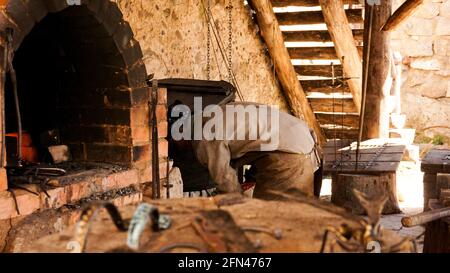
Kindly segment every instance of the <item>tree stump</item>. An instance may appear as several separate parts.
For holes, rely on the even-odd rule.
[[[400,213],[397,196],[396,183],[396,177],[395,173],[385,173],[376,175],[372,174],[371,175],[365,174],[337,174],[333,175],[332,188],[332,195],[331,199],[332,203],[350,210],[353,214],[362,215],[366,215],[365,211],[352,191],[356,189],[368,195],[370,195],[378,191],[383,190],[389,197],[383,210],[383,214],[391,214]]]

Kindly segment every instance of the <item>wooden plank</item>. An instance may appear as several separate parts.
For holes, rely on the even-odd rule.
[[[356,154],[354,153],[325,153],[324,156],[324,162],[333,162],[337,160],[345,162],[349,161],[351,162],[355,162],[356,160]],[[376,156],[375,162],[392,162],[401,161],[402,157],[403,157],[403,153],[384,153],[377,157]],[[370,153],[364,153],[360,155],[359,161],[362,162],[369,162],[374,158],[376,154]]]
[[[323,128],[323,130],[328,140],[329,139],[333,139],[336,137],[335,136],[339,139],[344,139],[353,140],[353,141],[357,139],[357,129],[343,129],[345,130],[338,129],[337,131],[334,129],[327,128]]]
[[[283,31],[283,35],[285,42],[332,42],[329,32],[326,30],[313,30],[311,31]],[[353,36],[355,41],[359,43],[363,41],[363,37],[364,29],[352,29]]]
[[[339,93],[350,93],[349,87],[348,87],[347,83],[341,84],[333,88],[332,84],[332,80],[302,80],[301,83],[305,91],[306,92],[310,93],[314,92],[325,93],[327,94],[336,92]]]
[[[366,169],[364,165],[368,162],[358,162],[358,169],[356,169],[356,162],[345,162],[340,165],[335,167],[333,162],[327,162],[324,166],[324,172],[328,173],[333,172],[359,173],[372,173],[389,172],[393,172],[397,171],[400,162],[374,162],[370,167]]]
[[[330,65],[295,65],[294,68],[297,73],[302,76],[316,76],[331,77],[332,75],[332,69]],[[342,74],[342,66],[338,65],[335,65],[334,70],[335,68],[335,76],[341,76]]]
[[[407,0],[391,15],[385,24],[382,29],[384,31],[391,31],[395,29],[399,24],[403,22],[411,16],[423,2],[423,0]]]
[[[274,64],[275,70],[292,113],[297,117],[304,119],[309,126],[316,133],[320,145],[324,144],[326,140],[323,134],[319,124],[314,114],[304,91],[299,81],[288,52],[286,48],[282,34],[271,4],[269,0],[250,0],[249,3],[256,12],[256,19],[261,32],[260,32],[267,46],[270,55]]]
[[[357,111],[352,98],[346,99],[335,99],[335,100],[327,98],[321,98],[317,99],[315,98],[311,98],[309,99],[312,109],[316,112],[336,112],[344,110],[344,112],[349,113],[357,113]]]
[[[280,25],[293,25],[312,24],[316,24],[325,23],[324,18],[322,11],[303,11],[301,12],[292,12],[276,13],[276,17]],[[350,23],[363,23],[362,9],[349,9],[351,10],[346,10],[346,14],[348,19]]]
[[[388,146],[384,148],[383,153],[384,154],[390,154],[388,153],[397,154],[403,154],[405,150],[405,146],[403,145],[399,145],[395,146]],[[367,147],[363,145],[361,145],[360,150],[360,154],[374,154],[378,152],[380,147],[374,148],[370,146]],[[356,152],[356,147],[352,146],[350,151],[350,147],[347,147],[339,149],[338,152],[339,153],[341,152],[345,154],[355,154]],[[324,154],[328,154],[326,153],[333,154],[334,152],[334,148],[328,146],[323,149]]]
[[[357,128],[358,126],[359,119],[359,115],[338,115],[331,113],[316,113],[316,116],[319,121],[320,124],[333,124],[340,125]]]
[[[327,60],[333,60],[338,59],[335,48],[333,47],[291,47],[287,49],[292,60],[293,59],[306,59]],[[363,46],[358,46],[357,49],[360,56],[362,56],[363,50]]]
[[[295,6],[308,7],[319,6],[319,1],[317,0],[271,0],[273,7],[282,7]],[[358,0],[344,0],[343,2],[346,4],[360,4]]]
[[[341,62],[345,74],[350,78],[347,82],[350,88],[355,106],[358,112],[360,112],[361,106],[362,69],[362,60],[361,58],[362,52],[359,52],[354,40],[350,25],[345,12],[342,0],[336,0],[332,1],[324,0],[319,0],[327,27],[332,39],[337,57]]]

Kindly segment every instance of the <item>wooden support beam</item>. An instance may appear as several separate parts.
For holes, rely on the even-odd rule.
[[[373,25],[371,35],[370,60],[368,60],[368,76],[366,106],[364,116],[363,139],[386,138],[389,136],[389,122],[388,101],[392,84],[391,70],[391,66],[390,36],[389,32],[380,31],[382,26],[391,15],[392,5],[392,0],[383,0],[380,5],[373,5],[374,11]],[[368,42],[370,15],[372,6],[366,4],[365,21],[365,31],[364,40]],[[365,41],[365,49],[365,55],[368,49]],[[362,66],[365,68],[365,64]]]
[[[272,6],[269,0],[251,0],[250,3],[253,8],[256,12],[256,18],[263,38],[268,48],[269,53],[273,61],[278,78],[283,88],[284,92],[293,114],[299,118],[303,118],[318,136],[320,144],[325,144],[325,138],[318,122],[312,110],[305,93],[298,79],[290,58],[289,54],[285,46],[283,38],[277,19],[274,14]]]
[[[408,0],[402,4],[389,18],[382,28],[383,31],[390,31],[394,30],[397,26],[411,16],[423,2],[423,0]]]
[[[361,108],[361,98],[362,76],[362,61],[354,40],[352,32],[344,9],[343,0],[337,0],[333,1],[325,0],[319,0],[327,27],[335,47],[335,51],[337,56],[341,61],[346,77],[350,78],[347,82],[350,88],[357,111],[359,112]]]

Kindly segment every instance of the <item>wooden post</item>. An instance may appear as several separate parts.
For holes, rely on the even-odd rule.
[[[319,139],[319,144],[324,144],[326,139],[323,133],[297,76],[297,74],[291,62],[290,56],[285,46],[283,36],[276,17],[273,11],[272,5],[269,0],[250,0],[249,2],[254,10],[256,11],[256,17],[261,34],[268,48],[269,53],[274,63],[276,72],[283,89],[285,95],[293,113],[296,117],[303,118],[315,132]]]
[[[343,57],[344,59],[342,64],[346,77],[352,78],[347,81],[347,82],[352,93],[354,103],[358,112],[360,112],[361,106],[362,69],[362,61],[358,52],[348,20],[344,8],[343,0],[336,0],[332,1],[326,0],[319,0],[327,27],[335,48],[337,56],[342,62]]]
[[[382,0],[379,5],[370,5],[366,3],[365,9],[364,54],[365,57],[368,49],[366,41],[368,41],[370,16],[370,9],[374,7],[374,13],[370,53],[370,60],[364,59],[364,62],[368,61],[368,78],[366,104],[364,117],[363,136],[364,139],[380,138],[388,138],[389,134],[389,110],[387,105],[392,83],[391,70],[391,59],[389,39],[390,35],[388,32],[382,32],[381,28],[391,14],[392,4],[392,0]]]

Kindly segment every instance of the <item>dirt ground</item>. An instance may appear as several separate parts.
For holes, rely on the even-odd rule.
[[[401,222],[402,216],[420,213],[423,209],[423,174],[420,170],[420,163],[408,162],[401,162],[401,163],[397,172],[397,187],[400,204],[400,207],[403,212],[402,214],[384,215],[381,220],[382,225],[385,229],[392,230],[402,236],[406,236],[414,238],[421,237],[417,239],[418,251],[422,253],[423,245],[423,236],[424,228],[420,226],[412,228],[403,228]],[[331,196],[331,178],[326,178],[323,182],[321,194],[321,199],[326,200],[330,200]]]

